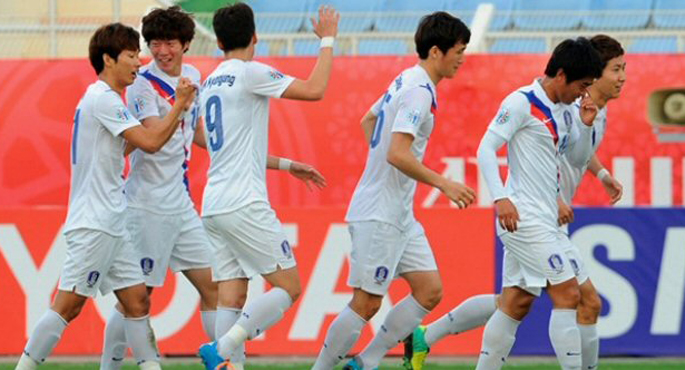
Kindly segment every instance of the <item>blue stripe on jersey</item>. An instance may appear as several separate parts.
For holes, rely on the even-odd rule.
[[[432,100],[431,110],[434,111],[436,108],[437,110],[437,102],[435,98],[435,95],[430,85],[428,83],[424,85],[418,85],[421,87],[425,88],[430,92]]]
[[[536,96],[535,97],[534,91],[530,90],[532,91],[526,92],[521,91],[522,94],[526,96],[530,103],[543,112],[551,122],[553,126],[555,133],[558,138],[558,126],[550,109]]]
[[[170,95],[174,95],[175,91],[175,89],[159,77],[155,76],[148,70],[149,71],[145,71],[140,74],[141,75],[147,79],[147,80],[156,82],[164,91]]]

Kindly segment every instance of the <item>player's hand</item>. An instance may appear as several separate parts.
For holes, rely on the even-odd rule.
[[[622,197],[623,191],[623,187],[621,183],[617,181],[614,177],[609,175],[603,179],[602,184],[605,190],[610,197],[610,201],[612,205],[616,204]]]
[[[499,222],[501,226],[505,229],[510,232],[515,232],[517,229],[517,224],[520,219],[519,215],[515,206],[508,198],[502,198],[495,201],[495,206]]]
[[[320,6],[318,13],[319,19],[318,21],[313,17],[310,19],[313,27],[314,32],[319,38],[328,37],[337,37],[339,18],[340,20],[340,14],[333,8],[329,6]]]
[[[440,189],[448,198],[458,205],[459,208],[462,209],[467,207],[474,202],[476,198],[476,194],[474,190],[467,186],[463,184],[454,181],[446,180],[444,185]]]
[[[564,202],[561,198],[557,198],[558,208],[558,222],[559,226],[566,224],[572,223],[574,220],[574,213],[571,207]]]
[[[313,166],[303,163],[293,161],[290,166],[289,173],[293,176],[303,181],[309,190],[313,191],[315,187],[319,189],[326,188],[327,184],[325,179],[320,172],[316,170]]]
[[[192,105],[195,99],[197,89],[189,79],[185,77],[180,77],[179,81],[175,91],[175,95],[176,101],[183,105],[185,110],[189,109]]]
[[[587,126],[592,126],[596,117],[598,112],[598,108],[592,99],[588,91],[583,94],[580,104],[580,113],[581,121]]]

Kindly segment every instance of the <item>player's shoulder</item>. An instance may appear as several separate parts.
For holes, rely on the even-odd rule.
[[[531,103],[527,95],[532,93],[532,90],[525,87],[522,88],[518,89],[506,96],[502,103],[502,105],[507,107],[513,111],[526,112],[530,110]]]
[[[192,81],[197,82],[201,79],[201,74],[199,70],[194,66],[193,65],[184,63],[182,66],[183,71],[182,75],[187,77],[191,79]]]

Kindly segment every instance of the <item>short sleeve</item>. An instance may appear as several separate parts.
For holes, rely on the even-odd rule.
[[[527,121],[526,109],[529,109],[530,104],[525,96],[521,93],[517,91],[509,95],[502,103],[496,115],[490,123],[487,130],[490,131],[509,142],[515,133],[526,125]]]
[[[374,116],[378,116],[380,114],[381,104],[382,106],[382,101],[385,97],[387,95],[382,95],[372,106],[370,110],[370,111]]]
[[[267,65],[257,62],[248,62],[246,74],[247,89],[255,94],[275,98],[280,98],[283,93],[295,79],[293,77],[285,75],[277,70]]]
[[[155,91],[150,82],[140,75],[128,89],[126,93],[129,111],[133,113],[134,117],[141,121],[149,117],[160,116],[159,108],[157,104],[157,97],[158,93]]]
[[[98,97],[95,108],[94,116],[113,136],[117,136],[127,129],[140,125],[140,122],[135,118],[124,104],[121,98],[115,93],[110,91],[105,93]]]
[[[424,87],[417,86],[406,91],[399,99],[397,113],[392,128],[392,132],[397,132],[408,133],[415,137],[423,123],[427,121],[431,113],[431,107],[433,103],[432,93]]]

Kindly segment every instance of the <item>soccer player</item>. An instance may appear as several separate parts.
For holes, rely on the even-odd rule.
[[[242,2],[218,10],[214,15],[213,24],[219,48],[224,51],[225,59],[206,80],[201,91],[201,113],[204,117],[210,165],[203,203],[203,221],[213,247],[216,265],[212,272],[213,278],[219,285],[219,306],[234,309],[233,323],[226,323],[227,333],[216,332],[217,341],[200,346],[200,354],[207,369],[223,368],[232,369],[231,359],[236,357],[235,351],[247,340],[255,337],[279,321],[285,312],[300,295],[301,289],[295,259],[282,227],[268,201],[265,178],[268,141],[269,97],[302,100],[320,100],[325,92],[332,68],[334,40],[340,15],[331,8],[323,7],[319,10],[319,20],[311,19],[315,34],[321,38],[321,48],[317,62],[307,80],[300,80],[287,76],[268,66],[252,60],[257,40],[253,13],[250,7]],[[274,287],[246,306],[248,278],[260,275]],[[287,162],[277,161],[279,166],[288,167]]]
[[[358,338],[362,329],[378,310],[392,280],[400,276],[408,282],[412,292],[390,311],[381,329],[360,355],[351,360],[344,368],[349,369],[375,369],[389,350],[409,334],[440,301],[442,294],[442,286],[433,253],[422,226],[415,218],[413,212],[414,195],[418,181],[440,189],[448,198],[465,208],[475,200],[475,192],[466,186],[443,177],[422,164],[428,140],[435,124],[434,115],[437,108],[436,85],[445,78],[452,78],[464,61],[464,52],[470,38],[470,32],[463,22],[445,12],[436,12],[422,18],[415,35],[416,48],[419,58],[418,64],[400,73],[389,85],[387,90],[365,115],[361,123],[369,148],[365,170],[352,198],[347,215],[352,242],[351,264],[348,285],[354,288],[352,300],[333,322],[328,330],[324,345],[312,369],[329,370],[345,357]]]
[[[596,327],[597,320],[601,309],[601,300],[589,278],[588,273],[577,248],[569,241],[567,223],[573,222],[573,212],[568,206],[586,170],[589,169],[601,182],[610,197],[612,205],[622,197],[622,185],[611,176],[594,154],[602,140],[606,130],[607,102],[620,96],[621,89],[626,80],[624,54],[621,44],[607,35],[597,35],[590,40],[593,47],[599,53],[603,67],[602,76],[586,89],[599,110],[592,127],[592,159],[581,166],[573,166],[565,155],[561,157],[560,175],[561,191],[559,198],[559,211],[560,237],[564,250],[574,270],[579,286],[581,296],[577,311],[577,318],[582,348],[582,370],[590,370],[596,368],[598,364],[599,342]],[[411,363],[410,369],[422,370],[425,356],[432,345],[448,335],[461,333],[484,325],[497,308],[496,302],[497,296],[492,293],[469,298],[444,316],[427,326],[417,328],[407,341],[405,347],[405,363]],[[579,104],[574,104],[574,117],[579,119]],[[583,123],[574,118],[575,126]]]
[[[129,243],[125,225],[126,198],[123,192],[124,182],[121,175],[124,169],[124,155],[127,142],[145,151],[152,152],[159,150],[175,131],[184,108],[194,99],[195,89],[188,79],[182,78],[176,90],[176,102],[167,116],[155,127],[145,127],[136,120],[126,107],[121,96],[127,86],[133,83],[141,64],[139,58],[139,34],[133,29],[116,22],[99,28],[91,38],[89,46],[89,58],[99,80],[90,85],[78,105],[75,113],[71,151],[71,187],[68,212],[64,230],[67,243],[67,254],[56,296],[51,307],[38,322],[15,369],[35,369],[53,350],[69,322],[76,318],[89,297],[94,297],[99,291],[103,294],[114,290],[125,316],[124,329],[140,369],[160,369],[159,356],[148,316],[149,300],[133,246]]]
[[[498,114],[490,124],[478,148],[478,163],[493,197],[498,218],[497,233],[504,245],[503,268],[503,289],[497,309],[485,326],[482,348],[477,367],[478,370],[500,369],[507,357],[515,339],[516,329],[529,310],[535,298],[546,288],[554,307],[550,318],[549,335],[561,367],[566,369],[581,369],[581,351],[580,336],[576,321],[576,311],[580,298],[578,282],[558,235],[559,156],[565,154],[573,165],[579,166],[586,162],[591,148],[592,125],[598,110],[585,90],[603,73],[600,57],[587,39],[565,40],[556,47],[547,65],[544,77],[512,93],[503,101]],[[506,187],[502,184],[496,153],[504,144],[508,145],[509,170]],[[583,124],[574,126],[571,103],[584,94],[578,113]]]

